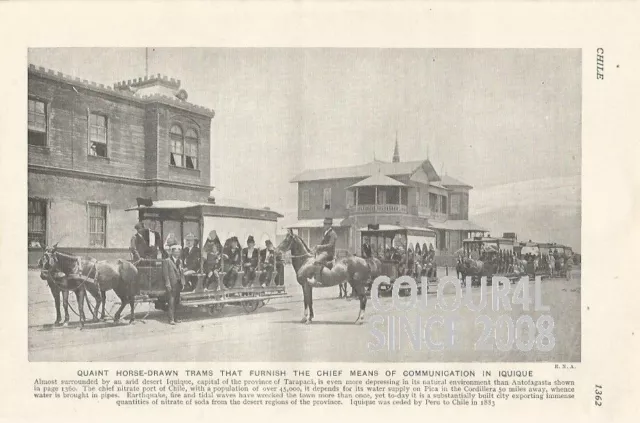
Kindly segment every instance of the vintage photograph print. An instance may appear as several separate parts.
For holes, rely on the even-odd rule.
[[[555,362],[581,362],[581,190],[582,50],[573,49],[191,48],[35,48],[28,51],[28,128],[28,330],[29,360],[88,362]]]

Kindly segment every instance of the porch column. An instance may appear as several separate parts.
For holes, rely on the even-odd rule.
[[[375,196],[374,205],[375,203],[374,210],[376,206],[377,208],[378,202],[378,188],[376,185],[375,190]]]
[[[357,187],[355,191],[355,205],[357,206],[359,203],[359,187]]]
[[[399,197],[398,201],[398,205],[402,205],[401,201],[402,197],[401,190],[402,192],[402,187],[398,187],[398,193]]]

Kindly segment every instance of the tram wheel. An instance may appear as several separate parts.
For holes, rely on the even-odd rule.
[[[260,306],[261,301],[259,300],[247,300],[242,302],[242,305],[246,313],[252,313],[256,311]]]
[[[225,303],[220,303],[218,304],[212,304],[207,307],[207,311],[210,316],[215,316],[219,315],[224,307]]]

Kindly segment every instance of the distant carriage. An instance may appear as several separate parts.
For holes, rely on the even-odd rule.
[[[430,267],[425,261],[425,253],[435,251],[436,235],[431,229],[408,227],[396,225],[368,225],[367,229],[361,230],[361,245],[368,245],[372,255],[380,259],[382,264],[382,274],[390,279],[389,283],[380,284],[380,294],[390,294],[396,280],[402,276],[412,276],[416,282],[419,292],[423,289],[422,282],[423,276],[427,280],[438,283],[435,274],[435,261]],[[400,289],[400,294],[405,295],[409,290],[408,286]],[[428,271],[429,277],[426,277]],[[419,250],[420,254],[416,254]]]

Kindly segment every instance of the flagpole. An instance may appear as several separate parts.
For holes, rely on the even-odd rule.
[[[148,71],[148,66],[149,54],[148,47],[146,47],[145,50],[145,76],[149,77],[148,76],[149,74]]]

